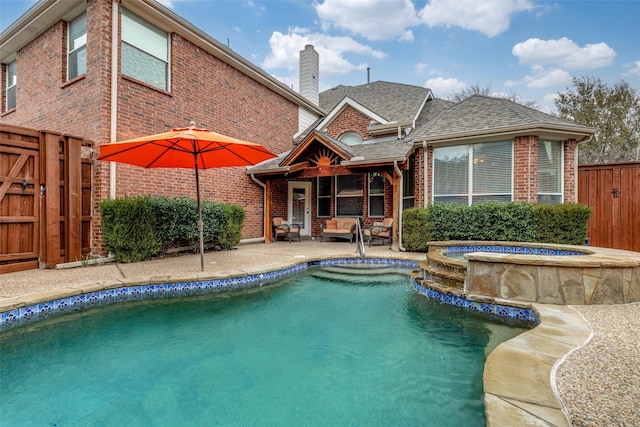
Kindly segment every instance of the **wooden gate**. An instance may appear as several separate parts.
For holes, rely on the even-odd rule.
[[[39,189],[40,178],[39,174],[40,166],[39,153],[40,145],[38,133],[21,130],[19,134],[3,129],[0,132],[0,175],[2,182],[0,189],[0,272],[38,268],[40,220]]]
[[[578,201],[592,208],[592,215],[589,221],[588,235],[591,245],[595,246],[636,251],[640,251],[640,162],[630,162],[595,165],[580,165],[578,173]]]
[[[60,262],[78,261],[90,252],[91,192],[91,164],[89,152],[92,143],[76,137],[49,132],[42,132],[0,124],[0,273],[36,268],[53,268]]]

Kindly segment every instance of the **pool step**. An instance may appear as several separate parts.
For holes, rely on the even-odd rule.
[[[311,273],[312,276],[320,279],[360,285],[374,285],[385,284],[400,279],[406,279],[408,276],[406,269],[402,269],[392,266],[358,264],[348,265],[328,266],[316,270]]]
[[[419,268],[422,276],[426,281],[434,283],[440,286],[457,289],[464,289],[464,285],[466,274],[466,265],[457,260],[453,260],[449,261],[441,256],[430,257],[428,252],[426,261],[419,262]]]

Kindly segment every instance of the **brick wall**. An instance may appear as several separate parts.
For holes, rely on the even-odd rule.
[[[297,131],[298,106],[174,33],[171,37],[171,92],[160,90],[125,76],[118,77],[118,91],[117,140],[167,131],[174,127],[186,127],[192,119],[200,127],[262,144],[275,153],[290,150],[293,136]],[[0,117],[0,122],[38,129],[48,129],[94,141],[96,146],[110,141],[111,71],[111,0],[87,0],[87,74],[66,83],[66,23],[61,20],[17,53],[17,109]],[[263,190],[244,173],[244,168],[236,168],[203,171],[201,175],[201,193],[203,200],[232,203],[242,205],[247,214],[242,235],[243,239],[263,236]],[[194,171],[175,169],[150,170],[117,164],[116,195],[158,195],[195,197]],[[109,197],[110,167],[108,162],[94,161],[92,247],[99,253],[102,249],[98,205],[100,200]]]
[[[513,145],[513,159],[514,163],[513,172],[513,198],[514,202],[536,202],[537,198],[538,140],[537,136],[524,136],[514,138]]]
[[[368,139],[368,129],[371,119],[367,116],[348,105],[329,125],[326,131],[329,136],[337,139],[344,133],[349,131],[358,132],[363,139]]]
[[[564,202],[578,202],[577,175],[578,161],[577,154],[578,146],[575,139],[564,141]]]

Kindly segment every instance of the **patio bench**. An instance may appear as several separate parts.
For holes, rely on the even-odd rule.
[[[352,243],[353,243],[356,231],[356,218],[346,217],[335,217],[326,221],[320,225],[321,235],[320,233],[321,242],[326,238],[338,238],[347,239]]]

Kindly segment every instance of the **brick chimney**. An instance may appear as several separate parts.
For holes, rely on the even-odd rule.
[[[308,44],[304,49],[300,51],[299,89],[300,94],[316,105],[319,105],[319,56],[312,45]]]

